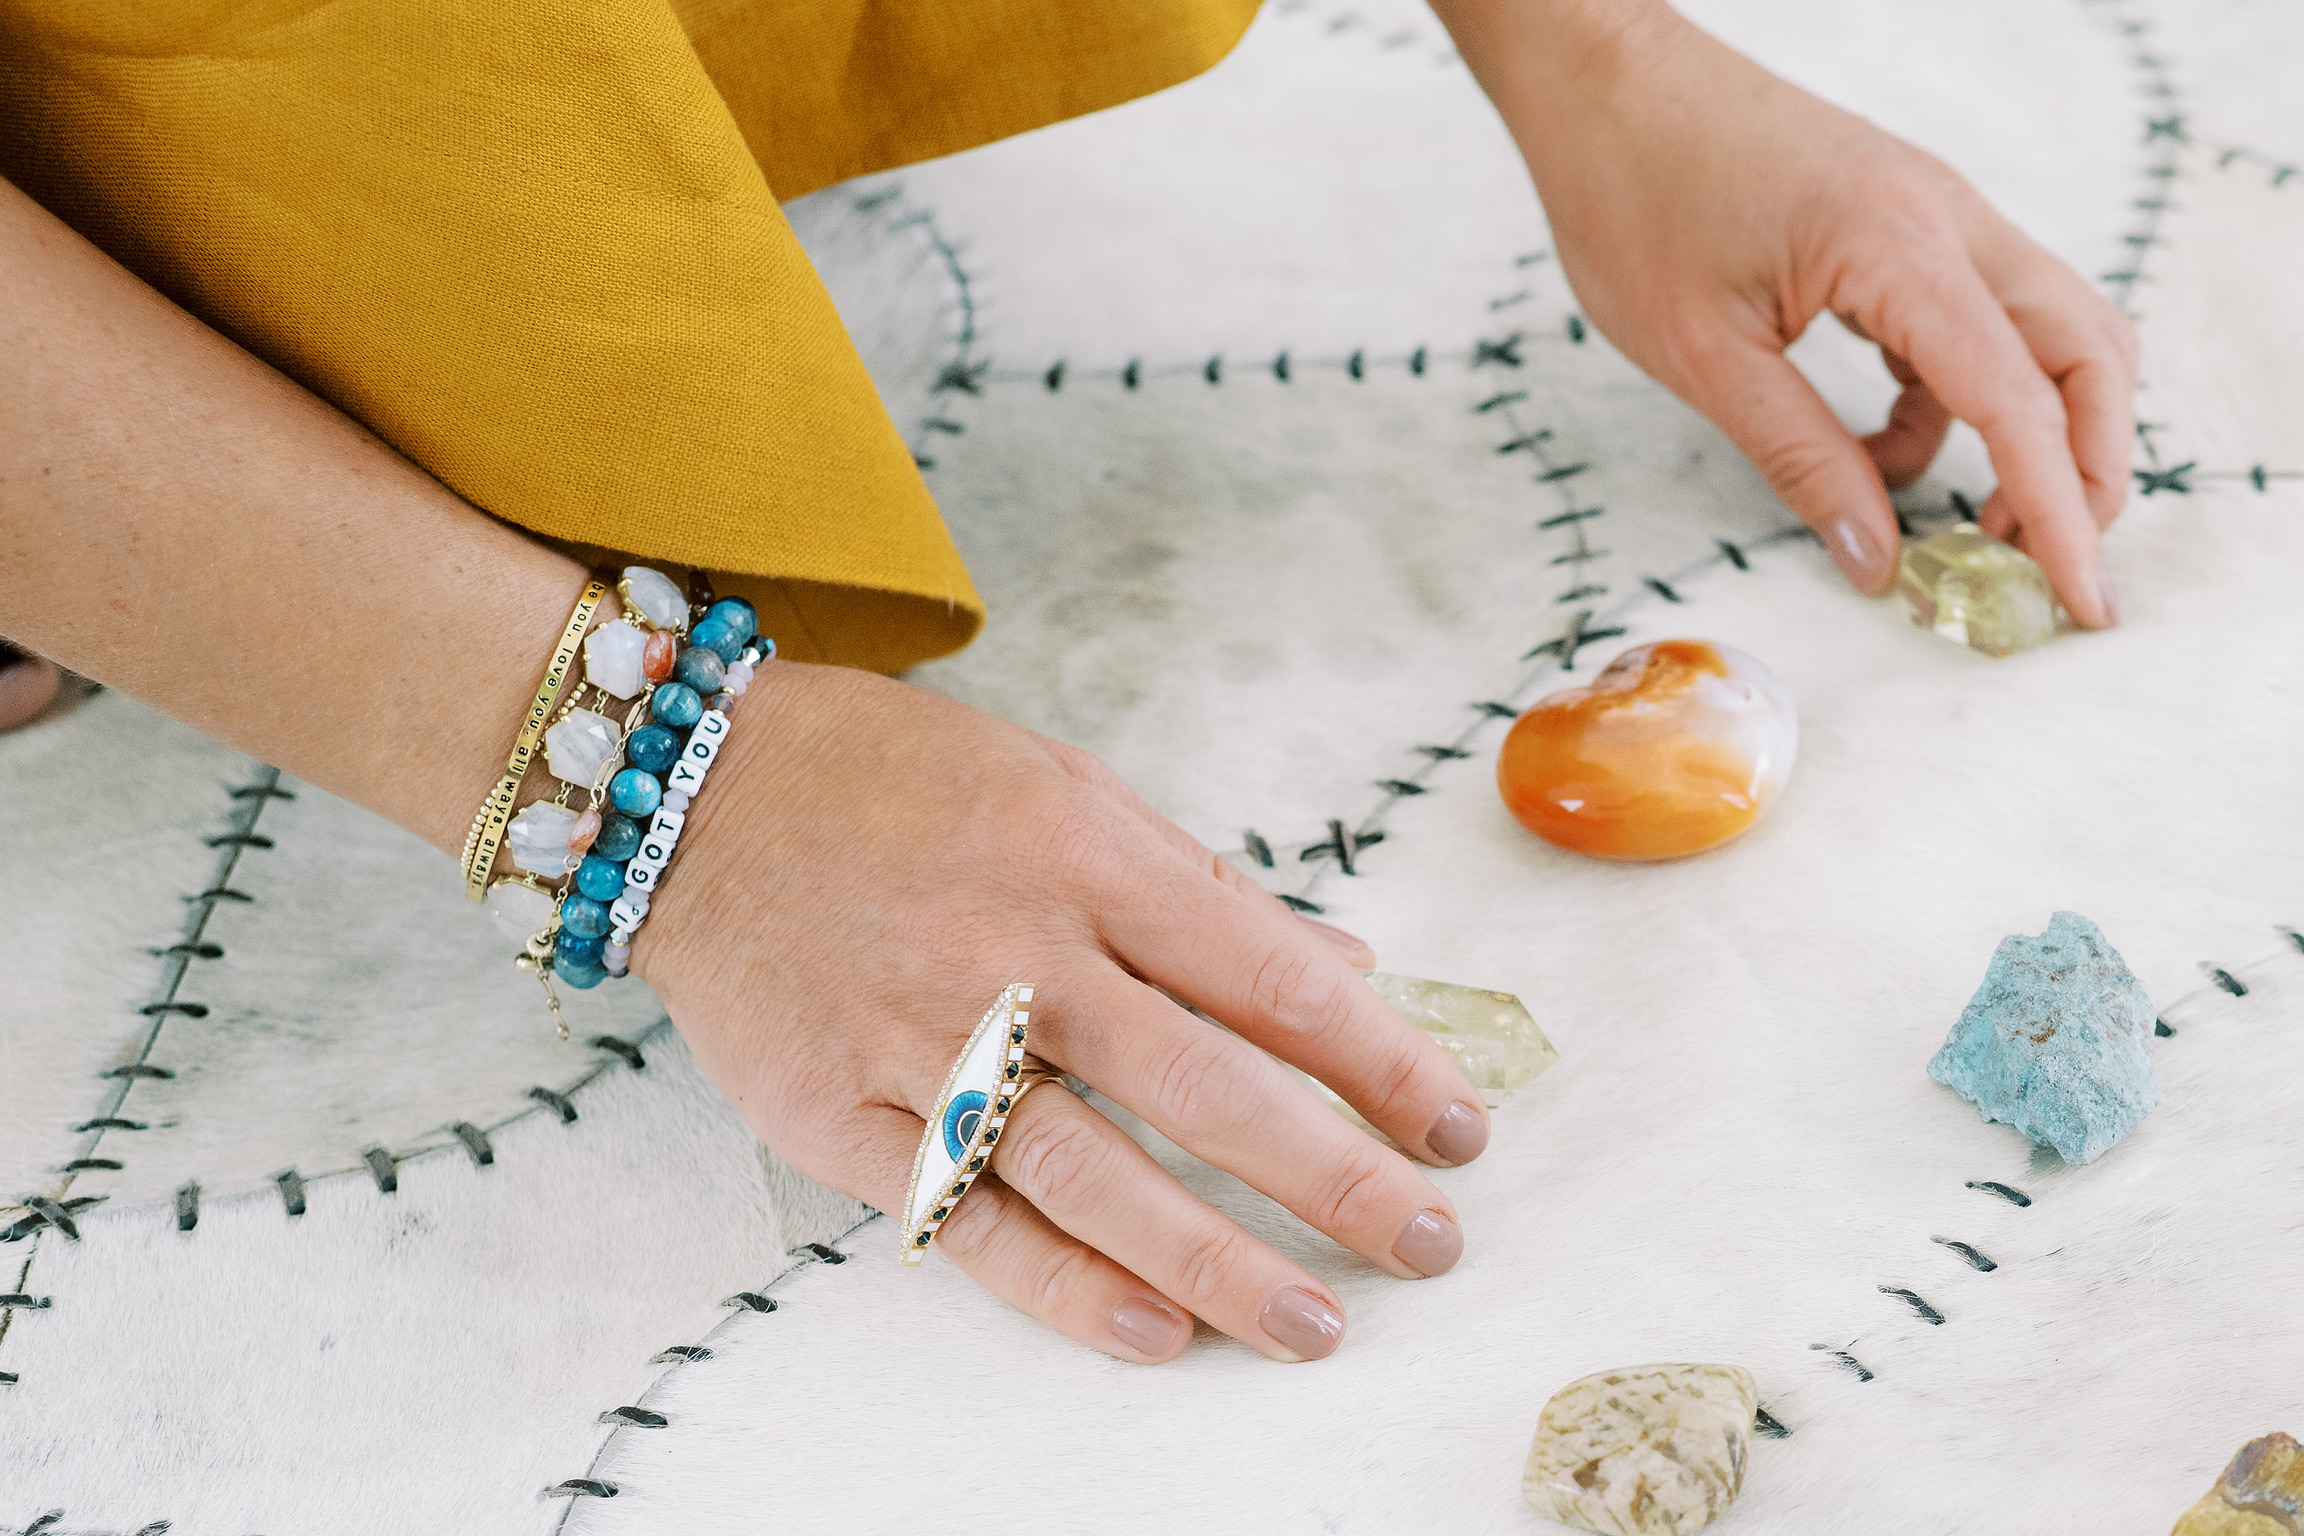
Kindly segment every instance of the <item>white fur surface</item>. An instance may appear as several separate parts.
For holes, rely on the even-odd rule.
[[[717,1312],[856,1214],[755,1151],[665,1032],[642,1075],[551,1033],[438,856],[310,791],[268,807],[234,880],[261,899],[217,916],[224,957],[189,968],[210,1017],[164,1023],[151,1120],[80,1241],[0,1246],[0,1283],[55,1298],[1,1335],[0,1531],[56,1506],[71,1536],[170,1519],[175,1536],[439,1528],[478,1533],[917,1529],[1014,1494],[1014,1530],[1548,1530],[1518,1503],[1518,1464],[1544,1397],[1589,1370],[1670,1357],[1743,1363],[1793,1437],[1760,1445],[1731,1533],[2163,1532],[2244,1438],[2303,1424],[2304,958],[2274,926],[2304,920],[2297,572],[2304,571],[2304,481],[2135,498],[2110,544],[2127,624],[1997,663],[1956,650],[1842,589],[1813,545],[1759,542],[1788,519],[1722,439],[1594,339],[1577,346],[1539,214],[1501,132],[1424,12],[1326,0],[1266,15],[1227,65],[1164,96],[794,208],[995,609],[980,645],[921,680],[1102,752],[1159,806],[1225,849],[1253,825],[1280,850],[1268,879],[1374,941],[1388,969],[1517,990],[1564,1058],[1501,1113],[1488,1156],[1437,1176],[1466,1217],[1467,1260],[1440,1281],[1393,1283],[1170,1148],[1181,1176],[1337,1285],[1352,1311],[1346,1348],[1319,1366],[1279,1369],[1216,1337],[1159,1371],[1124,1368],[1040,1331],[941,1263],[900,1271],[884,1221],[777,1284],[774,1314]],[[2304,154],[2278,45],[2295,17],[2247,0],[2188,6],[2140,41],[2106,0],[1770,4],[1695,12],[1797,79],[1937,149],[2086,272],[2127,260],[2147,159],[2141,114],[2184,110],[2192,140],[2140,299],[2159,462],[2304,469],[2304,188],[2220,147]],[[0,745],[8,847],[32,850],[46,883],[0,1008],[0,1196],[50,1186],[138,1019],[245,763],[118,699]],[[1561,503],[1502,442],[1539,427],[1591,505],[1595,624],[1629,628],[1578,661],[1677,632],[1743,645],[1789,680],[1803,710],[1802,762],[1769,822],[1723,853],[1659,869],[1581,863],[1520,833],[1490,787],[1501,724],[1471,732],[1475,699],[1532,700],[1559,679],[1521,654],[1561,630]],[[2164,1006],[2161,1110],[2098,1164],[2063,1170],[1923,1076],[2000,937],[2067,905],[2096,918]],[[435,1145],[452,1118],[494,1124],[605,1061],[569,1127],[539,1109],[497,1129],[490,1170],[448,1143],[378,1192],[358,1153]],[[1858,348],[1823,326],[1799,353],[1846,418],[1869,426],[1887,395]],[[1386,831],[1351,878],[1296,856],[1334,817]],[[1918,516],[1992,483],[1970,438],[1907,501]],[[976,395],[930,387],[952,346],[987,366]],[[1519,329],[1524,366],[1469,368],[1471,342]],[[183,1176],[208,1187],[194,1231],[176,1232],[167,1197]],[[2148,48],[2198,106],[2138,96]],[[291,1220],[269,1175],[330,1171]],[[566,1504],[537,1490],[582,1475],[620,1490]],[[669,1425],[610,1431],[597,1414],[636,1402]],[[1371,781],[1421,773],[1431,793],[1386,804]],[[1879,1286],[1908,1286],[1947,1318],[1931,1327]],[[703,1342],[709,1361],[648,1366],[665,1344]],[[1965,1186],[1992,1178],[2034,1195],[2022,1210]],[[1414,747],[1463,739],[1471,759],[1432,766]],[[1713,559],[1718,537],[1752,545],[1749,574]],[[2204,990],[2202,961],[2227,967],[2249,995]],[[1972,1242],[2000,1267],[1970,1270],[1937,1237]]]

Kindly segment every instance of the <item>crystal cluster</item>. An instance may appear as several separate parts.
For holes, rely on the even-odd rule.
[[[1691,855],[1729,841],[1751,827],[1773,803],[1790,774],[1797,748],[1797,715],[1788,689],[1758,660],[1732,647],[1673,639],[1635,647],[1619,656],[1587,687],[1565,690],[1540,700],[1517,719],[1498,758],[1498,783],[1507,807],[1522,824],[1549,842],[1574,852],[1612,860],[1659,860]]]
[[[1914,623],[1956,643],[1998,658],[2041,643],[2054,634],[2060,614],[2046,573],[2030,556],[1966,523],[1904,547],[1899,566],[1898,588],[1909,608]]]
[[[1682,1536],[1702,1530],[1727,1511],[1740,1494],[1758,1402],[1754,1378],[1737,1366],[1713,1364],[1661,1364],[1604,1372],[1578,1379],[1554,1395],[1543,1408],[1526,1465],[1523,1486],[1527,1502],[1544,1517],[1605,1536]]]
[[[2273,1433],[2243,1445],[2211,1489],[2177,1523],[2171,1536],[2293,1536],[2304,1531],[2304,1447],[2285,1433]]]
[[[2012,935],[2001,942],[1981,985],[1927,1068],[1929,1076],[1975,1103],[1985,1119],[2010,1124],[2038,1144],[2053,1147],[2068,1164],[2090,1163],[2123,1138],[2157,1105],[2158,1094],[2148,1047],[2156,1016],[2149,994],[2094,923],[2072,912],[2057,912],[2041,936]]]

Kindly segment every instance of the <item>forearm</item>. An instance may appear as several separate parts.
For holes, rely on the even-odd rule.
[[[1649,54],[1667,37],[1694,31],[1664,0],[1431,0],[1432,10],[1448,30],[1462,58],[1498,110],[1540,182],[1554,161],[1574,153],[1573,135],[1563,127],[1571,114],[1595,93],[1606,93],[1628,59]],[[1642,103],[1649,112],[1665,108],[1665,102]]]
[[[188,316],[2,181],[0,185],[0,602],[0,633],[455,850],[502,762],[548,651],[584,581],[577,564],[471,508],[349,419]]]

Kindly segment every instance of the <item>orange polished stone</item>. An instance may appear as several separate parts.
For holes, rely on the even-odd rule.
[[[1524,826],[1559,847],[1605,860],[1659,860],[1687,856],[1725,843],[1748,829],[1770,807],[1790,772],[1797,745],[1796,715],[1789,692],[1762,663],[1741,651],[1700,641],[1672,640],[1635,647],[1617,658],[1590,685],[1549,695],[1524,713],[1509,732],[1498,761],[1498,784],[1507,807]]]
[[[675,638],[670,631],[654,630],[649,633],[643,649],[642,668],[644,676],[651,682],[662,682],[671,676],[675,668],[677,649]]]

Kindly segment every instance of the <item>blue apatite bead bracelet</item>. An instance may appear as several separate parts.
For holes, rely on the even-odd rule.
[[[715,599],[698,574],[687,597],[658,570],[627,567],[616,584],[624,614],[595,630],[584,643],[585,676],[544,736],[545,757],[562,787],[554,800],[534,802],[512,818],[505,845],[521,872],[488,886],[489,910],[503,932],[526,942],[518,963],[539,975],[563,1038],[568,1033],[551,980],[584,990],[627,973],[631,946],[678,844],[686,815],[729,733],[728,708],[751,684],[756,666],[776,655],[773,640],[758,634],[755,608],[741,598]],[[568,801],[579,788],[590,797],[580,813]],[[581,707],[587,686],[598,695],[591,708]]]

